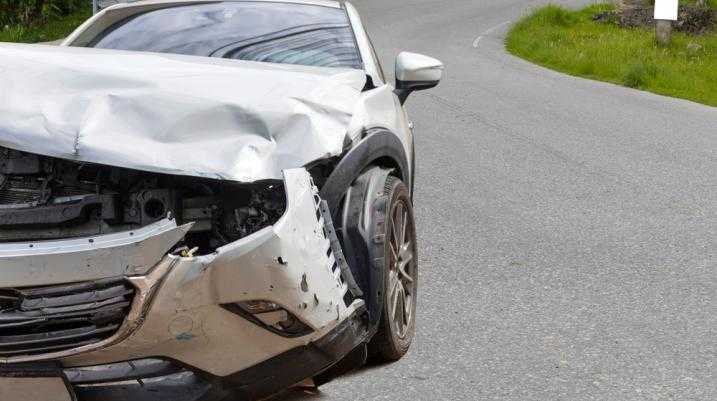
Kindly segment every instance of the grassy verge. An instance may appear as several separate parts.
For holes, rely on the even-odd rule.
[[[610,10],[612,5],[597,4],[575,12],[552,5],[541,8],[521,20],[511,29],[506,40],[507,49],[513,54],[543,66],[573,75],[610,82],[665,95],[682,98],[717,106],[717,31],[697,37],[675,32],[670,47],[661,47],[656,44],[654,30],[647,28],[626,29],[610,23],[594,22],[591,17],[599,12]]]
[[[31,43],[53,41],[61,39],[69,35],[71,32],[92,15],[92,10],[90,4],[88,6],[72,14],[62,17],[51,19],[47,23],[35,26],[10,26],[0,27],[0,42],[8,42]]]

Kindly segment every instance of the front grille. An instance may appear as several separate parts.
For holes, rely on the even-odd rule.
[[[130,308],[134,294],[134,287],[123,278],[115,278],[91,282],[56,286],[14,289],[0,289],[0,357],[11,357],[35,355],[61,351],[95,343],[111,337],[122,325]]]

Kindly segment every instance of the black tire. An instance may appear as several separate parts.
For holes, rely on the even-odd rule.
[[[369,354],[374,362],[389,362],[401,359],[408,351],[415,335],[416,315],[416,304],[418,284],[418,269],[415,222],[410,192],[407,186],[397,177],[387,177],[384,192],[388,202],[383,216],[374,216],[377,221],[385,221],[383,241],[385,270],[384,287],[382,292],[383,302],[380,320],[376,334],[369,343]]]

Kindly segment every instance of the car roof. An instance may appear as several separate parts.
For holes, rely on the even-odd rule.
[[[316,5],[335,8],[341,8],[341,2],[336,0],[133,0],[129,1],[123,1],[106,9],[112,8],[113,9],[146,5],[159,4],[174,4],[179,5],[186,4],[209,3],[215,3],[220,1],[243,2],[263,2],[288,3],[312,5]]]

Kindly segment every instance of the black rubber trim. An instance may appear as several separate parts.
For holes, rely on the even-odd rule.
[[[347,262],[336,231],[327,202],[322,200],[320,204],[320,211],[324,219],[326,235],[330,242],[332,251],[337,264],[339,266],[341,273],[343,279],[347,285],[349,291],[354,298],[361,298],[364,294],[356,282],[353,274]]]
[[[129,361],[120,362],[103,365],[98,365],[85,367],[65,368],[64,373],[73,386],[80,385],[92,385],[137,380],[141,380],[167,376],[178,373],[183,372],[184,368],[170,360],[158,358],[146,358]]]
[[[297,347],[245,370],[223,378],[218,378],[211,393],[204,397],[200,401],[228,400],[237,401],[264,399],[306,379],[313,377],[333,366],[355,349],[369,340],[364,316],[365,312],[362,307],[328,334],[320,339],[305,346]]]
[[[4,377],[21,378],[48,378],[57,377],[62,379],[66,387],[71,400],[76,401],[78,400],[71,384],[62,369],[59,363],[55,362],[36,362],[32,363],[11,364],[11,365],[0,364],[0,378]]]
[[[384,287],[385,268],[383,256],[382,237],[386,204],[386,197],[384,193],[385,184],[393,170],[379,167],[372,167],[357,178],[347,193],[343,205],[339,229],[343,242],[345,255],[350,267],[362,290],[366,294],[365,298],[372,332],[377,329],[381,313],[383,298],[381,292]]]
[[[334,217],[339,212],[342,199],[354,181],[365,169],[379,160],[387,158],[393,161],[398,167],[397,173],[410,188],[411,184],[410,170],[407,156],[402,143],[395,134],[384,128],[373,128],[366,131],[366,136],[342,158],[322,188],[320,195],[322,199],[326,200]]]
[[[405,104],[406,101],[409,95],[414,92],[417,91],[430,89],[435,87],[440,83],[437,81],[397,81],[397,86],[394,92],[398,97],[401,104]]]
[[[304,329],[298,332],[294,333],[283,332],[266,324],[254,315],[244,309],[240,306],[234,303],[222,304],[221,307],[230,312],[242,317],[252,323],[272,333],[285,338],[299,338],[311,334],[313,331],[306,325],[300,321],[300,319],[284,309],[285,312],[301,323]]]

